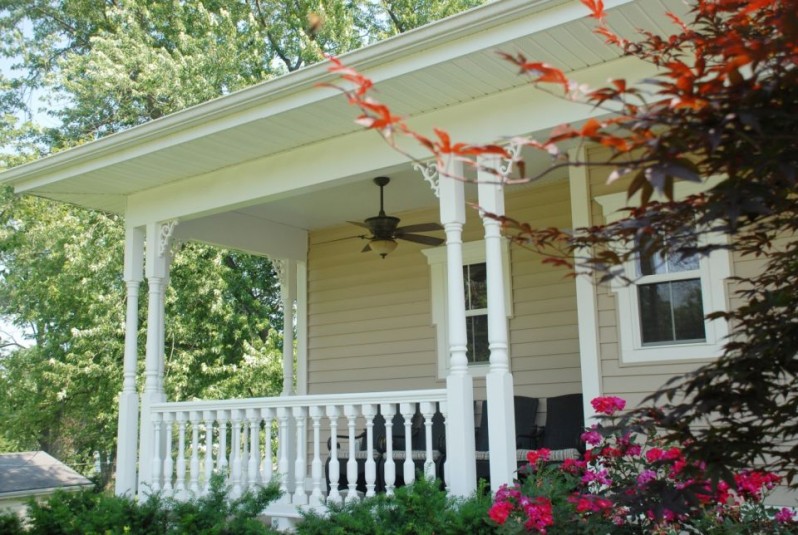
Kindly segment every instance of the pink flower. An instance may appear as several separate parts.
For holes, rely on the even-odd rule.
[[[784,524],[791,523],[795,523],[795,514],[792,509],[785,507],[780,510],[774,515],[774,520],[778,523]]]
[[[652,470],[647,469],[641,472],[637,477],[637,483],[639,486],[643,486],[656,478],[656,473]]]
[[[569,459],[564,460],[560,468],[564,472],[573,474],[577,474],[584,470],[586,463],[585,461],[576,459]]]
[[[547,531],[546,528],[554,524],[551,501],[543,497],[539,497],[525,507],[525,512],[527,516],[527,520],[523,526],[530,531],[534,529],[539,533],[545,535]]]
[[[743,496],[757,500],[762,498],[761,494],[764,489],[770,490],[782,479],[778,475],[762,471],[747,470],[734,476],[738,493]]]
[[[493,504],[489,511],[489,515],[491,519],[495,522],[500,525],[504,524],[512,511],[513,507],[511,503],[502,501],[500,501]]]
[[[536,465],[540,460],[544,461],[544,462],[548,460],[551,452],[548,448],[542,448],[541,449],[529,451],[527,454],[527,461],[532,465]]]
[[[606,469],[603,469],[597,472],[587,471],[581,479],[583,483],[589,483],[594,482],[598,483],[602,485],[610,485],[612,481],[611,480]]]
[[[613,396],[595,397],[591,402],[591,404],[596,411],[600,414],[612,415],[624,409],[626,404],[625,400],[621,398]]]
[[[581,440],[592,446],[599,445],[602,441],[602,437],[598,431],[596,431],[595,427],[585,432],[580,436]]]

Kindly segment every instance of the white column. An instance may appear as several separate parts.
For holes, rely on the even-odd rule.
[[[441,173],[439,180],[440,210],[441,221],[446,233],[448,326],[450,367],[446,382],[449,413],[449,424],[447,428],[447,455],[452,466],[458,467],[457,471],[452,471],[449,489],[453,495],[466,497],[476,489],[476,481],[473,394],[473,381],[468,370],[462,249],[462,229],[465,222],[465,208],[462,163],[449,158],[445,174]]]
[[[147,486],[151,481],[153,473],[149,460],[154,457],[155,445],[150,419],[150,408],[152,404],[165,401],[163,390],[163,340],[164,320],[163,297],[168,276],[168,267],[170,259],[169,249],[172,234],[176,221],[165,224],[155,223],[148,224],[146,230],[146,267],[145,271],[149,288],[148,301],[146,355],[145,362],[145,383],[141,406],[141,427],[139,463],[139,492],[147,492]]]
[[[491,489],[495,492],[501,485],[510,483],[516,470],[513,389],[513,379],[509,369],[507,310],[505,300],[504,270],[502,248],[501,223],[495,219],[483,215],[486,255],[488,306],[488,337],[490,353],[490,368],[486,378],[489,424],[490,450],[490,471]],[[499,177],[485,169],[498,169],[502,162],[496,155],[479,157],[478,183],[479,203],[482,215],[486,212],[499,216],[504,215],[504,190]]]
[[[138,437],[138,418],[139,404],[136,383],[138,352],[137,336],[138,332],[138,317],[139,287],[143,277],[144,231],[140,228],[127,228],[125,242],[124,275],[127,291],[127,300],[123,372],[124,376],[122,390],[120,394],[119,408],[115,494],[119,495],[135,493],[136,488],[136,469]]]
[[[282,305],[284,313],[283,324],[283,385],[282,396],[290,396],[295,394],[293,383],[294,379],[293,309],[293,305],[296,294],[296,262],[288,259],[271,259],[279,280]],[[295,418],[287,418],[286,423],[286,434],[280,438],[278,445],[278,459],[285,458],[289,466],[296,467],[297,460],[297,430]],[[292,492],[302,486],[304,482],[295,480],[296,470],[290,470],[281,473],[283,481]]]
[[[279,278],[281,299],[284,313],[283,326],[283,396],[294,395],[294,302],[296,298],[297,276],[297,266],[295,261],[287,259],[272,260]]]

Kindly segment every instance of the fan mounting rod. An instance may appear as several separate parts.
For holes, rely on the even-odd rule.
[[[382,217],[386,215],[384,211],[384,186],[390,182],[390,178],[385,176],[380,176],[373,179],[374,183],[379,186],[380,190],[380,209],[379,216]]]

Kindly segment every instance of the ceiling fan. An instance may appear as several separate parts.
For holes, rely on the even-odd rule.
[[[366,219],[362,222],[348,221],[350,223],[369,230],[371,235],[362,237],[370,241],[361,252],[376,251],[383,259],[398,246],[396,240],[403,240],[427,245],[436,246],[441,244],[446,240],[439,238],[415,234],[415,232],[426,232],[444,230],[440,224],[432,222],[399,227],[400,218],[386,215],[384,208],[384,188],[391,180],[387,177],[382,176],[374,178],[374,182],[380,189],[380,210],[378,215]]]

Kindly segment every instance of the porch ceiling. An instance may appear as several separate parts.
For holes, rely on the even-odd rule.
[[[316,86],[320,82],[335,80],[321,63],[74,149],[68,150],[0,174],[0,183],[12,184],[18,191],[114,213],[124,213],[129,195],[334,138],[361,129],[352,121],[356,113],[337,92]],[[343,56],[342,60],[374,78],[380,98],[402,115],[414,117],[509,90],[526,83],[509,64],[498,59],[495,51],[519,52],[574,72],[615,59],[620,55],[592,33],[593,22],[586,18],[583,6],[572,0],[500,0]],[[364,175],[335,188],[335,196],[348,202],[337,211],[326,194],[299,195],[268,205],[240,209],[241,213],[307,229],[371,215],[375,202],[374,190],[363,187]],[[662,32],[667,31],[665,17],[651,17],[672,8],[664,0],[608,1],[611,26],[631,36],[637,27]],[[388,198],[390,211],[401,211],[433,203],[429,195],[419,196],[424,185],[415,175],[414,187],[390,189]],[[409,168],[378,170],[399,173],[393,177],[400,182]]]

